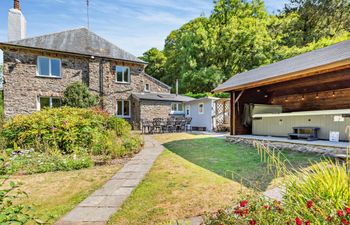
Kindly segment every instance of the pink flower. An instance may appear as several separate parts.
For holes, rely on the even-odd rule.
[[[310,221],[306,221],[305,224],[306,225],[311,225],[311,222]]]
[[[301,219],[297,217],[295,220],[295,224],[298,225],[302,225],[303,223]]]
[[[244,200],[240,202],[240,207],[246,207],[248,203],[248,201],[246,200]]]
[[[346,219],[342,219],[341,223],[344,225],[348,225],[349,223]]]

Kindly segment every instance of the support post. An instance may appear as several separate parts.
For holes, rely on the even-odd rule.
[[[231,91],[230,104],[230,135],[235,135],[236,131],[235,122],[236,117],[235,102],[235,91]]]

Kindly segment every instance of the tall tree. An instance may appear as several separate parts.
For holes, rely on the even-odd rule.
[[[148,66],[146,68],[145,72],[150,75],[151,75],[157,79],[162,80],[164,79],[165,75],[165,70],[164,66],[167,60],[163,52],[159,50],[156,48],[151,48],[151,49],[145,52],[142,57],[139,57],[143,60],[147,62],[148,62]]]

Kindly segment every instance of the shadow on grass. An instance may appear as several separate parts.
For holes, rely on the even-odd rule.
[[[215,173],[233,180],[242,184],[247,187],[256,189],[261,191],[265,191],[270,183],[275,178],[274,174],[268,172],[266,163],[261,162],[258,152],[252,147],[241,145],[228,143],[224,139],[212,138],[200,138],[198,139],[193,139],[173,141],[164,144],[165,147],[174,153],[191,162],[199,166]],[[318,155],[307,153],[302,153],[294,151],[283,151],[284,156],[290,161],[294,168],[301,168],[309,166],[313,162],[317,162],[321,160],[320,156]]]

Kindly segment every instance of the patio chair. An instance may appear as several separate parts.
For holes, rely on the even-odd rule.
[[[186,130],[184,131],[192,131],[191,120],[192,122],[192,117],[187,117],[185,118],[186,122],[186,128],[185,126]]]
[[[147,120],[141,120],[142,133],[145,134],[147,129],[147,133],[149,133],[153,132],[153,125],[151,121]]]
[[[161,118],[154,118],[153,121],[153,127],[154,131],[159,131],[157,132],[162,133],[163,121],[163,119]]]
[[[170,132],[174,132],[176,131],[176,127],[175,123],[176,123],[175,119],[171,118],[168,118],[166,122],[166,131],[170,133]]]

